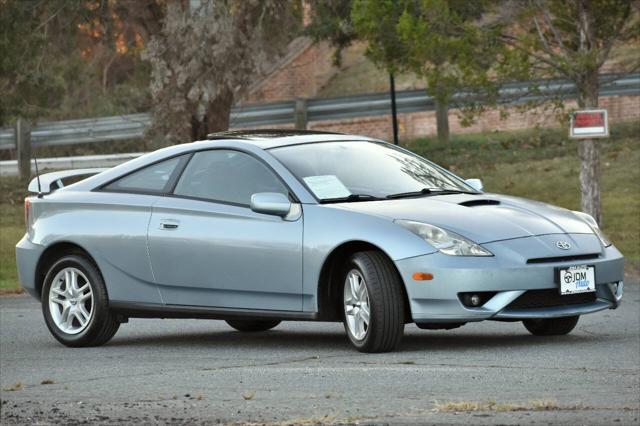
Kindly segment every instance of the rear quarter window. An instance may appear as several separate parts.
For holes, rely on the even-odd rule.
[[[162,193],[167,191],[172,180],[173,175],[184,156],[180,156],[151,165],[127,175],[105,186],[103,189],[108,191],[127,192],[139,192]]]

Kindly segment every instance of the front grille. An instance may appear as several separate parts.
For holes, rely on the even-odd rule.
[[[536,258],[528,259],[526,264],[552,263],[565,262],[588,260],[595,259],[599,257],[599,253],[593,253],[591,254],[578,255],[568,256],[552,257]]]
[[[587,304],[595,302],[597,298],[595,292],[583,293],[568,295],[561,295],[557,289],[545,289],[543,290],[529,290],[513,301],[508,307],[510,309],[522,309],[541,308],[562,306],[571,305]]]

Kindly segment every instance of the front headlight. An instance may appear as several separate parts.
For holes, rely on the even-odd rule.
[[[599,227],[595,219],[590,215],[583,212],[577,211],[571,211],[587,224],[597,236],[605,247],[608,247],[612,245],[611,241],[604,234]]]
[[[423,239],[442,253],[447,255],[458,256],[493,256],[493,254],[479,245],[455,233],[436,226],[424,223],[407,220],[394,220],[395,223],[407,229]]]

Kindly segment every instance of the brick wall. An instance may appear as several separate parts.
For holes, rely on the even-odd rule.
[[[481,115],[475,124],[469,127],[462,127],[458,118],[456,110],[451,110],[449,114],[451,134],[472,133],[524,129],[537,126],[548,127],[561,127],[555,115],[540,108],[523,111],[519,111],[513,108],[506,119],[501,119],[499,110],[490,110]],[[315,130],[322,130],[365,135],[390,140],[392,136],[391,119],[390,114],[377,116],[313,122],[309,122],[309,128]],[[399,135],[400,139],[409,139],[436,134],[436,123],[434,111],[398,114]],[[600,98],[600,107],[608,110],[610,123],[635,120],[640,120],[640,96],[612,96]],[[575,107],[575,102],[566,102],[567,109]]]
[[[242,103],[247,104],[263,103],[300,98],[311,98],[316,96],[318,92],[339,70],[333,66],[333,48],[327,43],[314,44],[309,38],[299,37],[290,44],[288,53],[281,61],[274,65],[271,71],[251,89],[248,96]],[[557,127],[561,126],[554,114],[541,108],[523,111],[512,108],[507,119],[502,119],[499,110],[488,110],[471,127],[461,127],[457,109],[449,112],[451,134],[523,129],[539,126],[548,127]],[[392,136],[390,115],[385,115],[308,123],[309,129],[334,131],[366,135],[390,140]],[[399,135],[400,139],[408,139],[436,134],[435,111],[398,114]],[[600,107],[608,109],[610,123],[640,119],[640,96],[615,96],[600,98]],[[567,102],[567,108],[575,108],[575,102]],[[294,124],[275,127],[292,128]]]
[[[320,89],[338,70],[332,64],[333,50],[327,42],[315,44],[308,38],[300,38],[291,43],[289,54],[275,66],[273,71],[260,81],[256,86],[251,89],[247,99],[243,102],[248,104],[279,101],[301,97],[315,97]]]

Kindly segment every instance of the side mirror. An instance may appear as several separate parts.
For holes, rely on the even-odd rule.
[[[288,215],[291,209],[291,203],[288,198],[288,197],[280,193],[275,193],[265,192],[263,193],[256,193],[251,196],[251,202],[250,206],[252,211],[260,213],[284,217]]]
[[[480,192],[483,192],[483,184],[481,180],[479,179],[474,178],[472,179],[466,179],[465,182],[466,183],[474,189]]]

